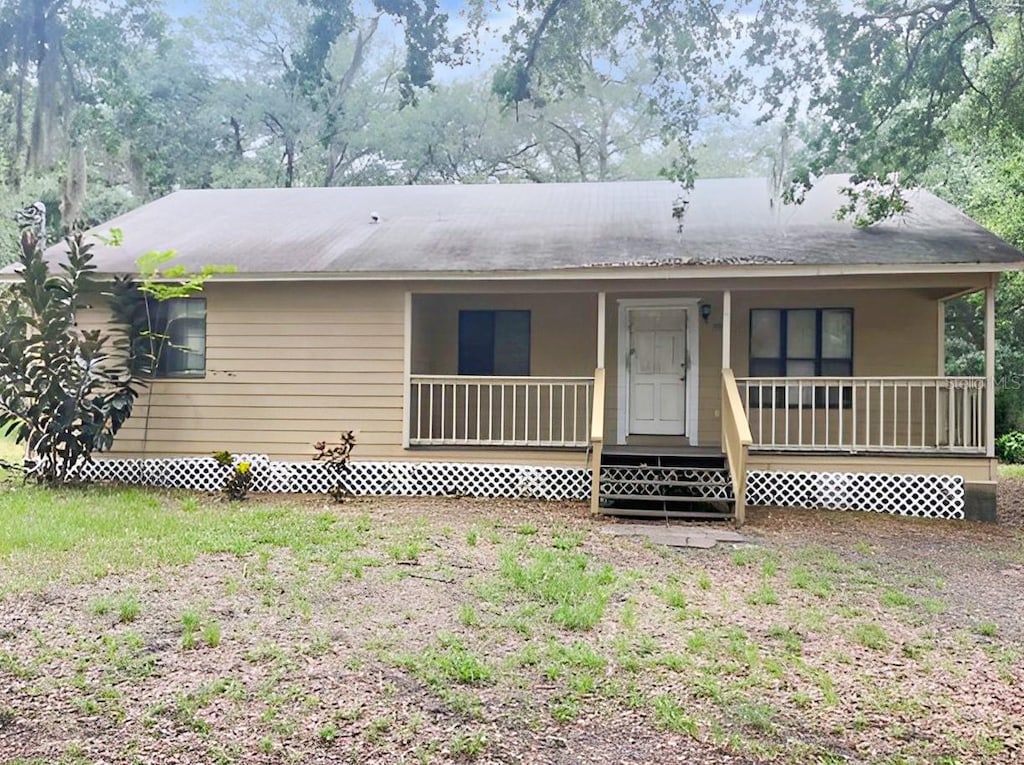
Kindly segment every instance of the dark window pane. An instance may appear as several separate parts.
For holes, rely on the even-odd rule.
[[[489,311],[459,311],[459,361],[458,374],[463,375],[494,375],[494,340],[495,312]]]
[[[749,376],[754,377],[848,377],[853,375],[852,349],[853,313],[851,309],[753,309],[751,313]],[[751,401],[765,406],[772,402],[778,406],[850,407],[853,389],[848,386],[832,386],[826,389],[813,386],[786,385],[751,389]]]
[[[826,377],[833,376],[852,376],[852,360],[848,359],[823,359],[821,362],[821,375]]]
[[[528,376],[530,372],[530,311],[514,311],[466,310],[459,312],[459,375],[472,375]]]
[[[781,356],[781,312],[773,309],[753,309],[751,313],[750,356],[764,358],[772,358]]]
[[[786,354],[788,358],[814,358],[817,352],[817,312],[813,310],[788,310],[786,314],[787,337],[786,348]]]
[[[161,366],[167,373],[182,373],[203,371],[204,365],[206,340],[205,335],[205,321],[197,318],[179,318],[171,321],[166,327],[166,338]]]
[[[783,366],[784,362],[780,359],[767,359],[751,358],[750,363],[749,375],[756,377],[767,377],[784,376]]]
[[[850,359],[852,355],[852,312],[848,309],[826,309],[822,311],[821,329],[822,327],[821,354],[824,359]]]
[[[191,376],[201,376],[205,371],[206,341],[206,304],[203,298],[152,300],[150,310],[153,337],[153,351],[156,356],[156,377]]]
[[[494,328],[494,374],[508,376],[529,376],[530,366],[530,313],[526,311],[496,311],[495,315]]]
[[[786,376],[793,377],[811,377],[815,376],[815,362],[812,360],[789,360],[786,364]]]

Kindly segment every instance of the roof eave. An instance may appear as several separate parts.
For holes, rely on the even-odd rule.
[[[677,279],[755,279],[768,277],[817,276],[976,273],[995,273],[1024,270],[1024,261],[1001,263],[891,264],[833,264],[811,265],[786,264],[726,266],[708,265],[657,267],[631,266],[596,267],[579,267],[539,270],[494,271],[386,271],[237,273],[217,275],[214,280],[222,282],[305,281],[567,281],[584,279],[598,281],[641,280],[654,278]]]
[[[214,275],[213,280],[220,282],[366,281],[569,281],[573,280],[612,281],[644,280],[653,278],[674,279],[756,279],[768,277],[811,277],[818,276],[974,273],[998,273],[1024,270],[1024,260],[1013,262],[854,264],[776,264],[657,266],[611,266],[577,267],[538,270],[474,271],[349,271],[238,272]],[[12,272],[0,272],[0,283],[18,282],[19,274]],[[124,272],[94,272],[93,277],[110,277]],[[175,282],[175,278],[157,280]]]

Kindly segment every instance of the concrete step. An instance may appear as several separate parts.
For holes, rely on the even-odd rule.
[[[717,512],[709,511],[705,512],[688,510],[668,509],[608,508],[600,508],[600,513],[604,515],[617,516],[642,517],[680,519],[731,520],[734,515],[730,512]]]
[[[607,494],[601,493],[601,499],[616,502],[642,501],[653,502],[671,502],[708,503],[712,502],[730,504],[734,504],[734,499],[730,497],[696,496],[657,495],[635,494]]]

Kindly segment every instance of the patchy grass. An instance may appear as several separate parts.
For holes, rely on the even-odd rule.
[[[4,511],[0,529],[0,557],[5,560],[4,575],[0,580],[0,599],[6,592],[41,590],[59,581],[76,582],[142,568],[186,565],[202,555],[222,553],[240,556],[268,547],[283,547],[306,556],[328,558],[361,546],[365,532],[359,532],[359,521],[343,521],[332,513],[297,513],[283,506],[216,502],[199,512],[193,496],[152,492],[140,489],[76,488],[49,490],[33,486],[0,488]],[[402,540],[391,545],[403,552],[396,557],[403,559],[421,544],[415,540]]]
[[[854,626],[852,633],[852,639],[858,644],[867,648],[880,651],[888,647],[890,641],[888,636],[883,628],[877,624],[873,623],[862,623]]]
[[[1008,464],[1000,463],[997,469],[999,478],[1014,479],[1024,478],[1024,464]]]
[[[993,622],[986,621],[978,624],[975,627],[975,632],[979,635],[986,637],[995,637],[999,634],[998,625]]]
[[[681,705],[672,697],[665,695],[658,695],[653,700],[653,706],[656,725],[663,729],[678,733],[683,733],[695,738],[699,735],[699,727],[696,721],[686,713]]]
[[[611,565],[597,563],[584,553],[562,548],[533,548],[511,548],[502,553],[500,569],[503,579],[525,598],[541,605],[553,623],[570,630],[586,630],[592,628],[603,616],[615,582],[615,576]]]
[[[380,762],[559,761],[568,746],[580,761],[661,760],[667,750],[686,762],[745,761],[915,763],[1004,761],[1024,746],[1024,734],[1013,724],[1024,675],[1024,623],[1011,581],[1024,566],[1020,535],[1003,529],[848,514],[750,514],[753,545],[678,552],[604,535],[579,505],[462,500],[352,500],[340,506],[317,498],[258,498],[237,504],[192,494],[106,489],[49,492],[6,483],[0,517],[0,731],[12,762],[253,761],[342,761]]]
[[[13,437],[0,435],[0,460],[17,465],[22,460],[24,453],[24,447],[15,443]]]

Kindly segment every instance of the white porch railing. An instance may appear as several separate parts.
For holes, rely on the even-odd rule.
[[[985,452],[985,377],[760,377],[737,379],[740,395],[750,424],[753,440],[752,448],[775,450],[803,450],[849,452]]]
[[[588,445],[594,381],[592,377],[518,377],[413,375],[410,379],[410,445],[584,447]]]
[[[721,411],[722,427],[721,440],[730,471],[733,487],[735,521],[738,526],[742,526],[745,521],[747,471],[746,464],[750,446],[753,440],[740,397],[736,380],[732,369],[726,367],[722,372]]]

